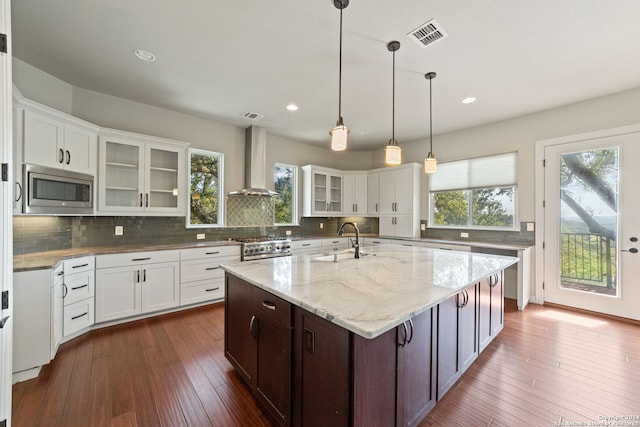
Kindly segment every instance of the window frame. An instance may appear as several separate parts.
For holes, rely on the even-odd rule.
[[[187,151],[187,180],[186,209],[185,218],[186,228],[220,228],[225,227],[226,220],[225,215],[225,201],[224,178],[224,153],[217,152],[209,150],[194,148],[189,147]],[[212,157],[217,157],[218,163],[218,221],[214,224],[193,224],[190,222],[191,214],[190,202],[191,198],[191,159],[193,154],[200,155],[206,155]]]
[[[292,208],[292,223],[279,223],[274,221],[274,226],[299,226],[299,214],[298,216],[299,209],[299,166],[279,162],[275,162],[273,168],[274,188],[275,190],[275,170],[277,167],[284,168],[288,168],[292,169],[292,202],[291,200]]]

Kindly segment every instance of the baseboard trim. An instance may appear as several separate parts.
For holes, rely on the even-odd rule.
[[[599,317],[622,322],[637,326],[640,326],[640,320],[637,320],[609,314],[575,307],[549,302],[544,302],[543,304],[545,307],[556,308],[586,314],[587,314]]]

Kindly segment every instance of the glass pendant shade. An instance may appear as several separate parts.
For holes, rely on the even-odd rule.
[[[437,171],[437,161],[433,153],[430,152],[427,156],[424,161],[424,172],[427,174],[436,173]]]
[[[342,123],[342,119],[341,117],[335,127],[328,133],[331,135],[331,149],[334,151],[342,151],[346,149],[347,145],[347,136],[350,130]]]
[[[391,141],[385,148],[385,164],[390,165],[400,165],[402,162],[401,148],[393,140],[394,144],[393,145]]]

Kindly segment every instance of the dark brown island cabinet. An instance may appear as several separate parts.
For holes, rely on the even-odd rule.
[[[374,339],[367,339],[227,273],[225,309],[225,354],[252,392],[270,420],[278,426],[385,426],[415,426],[420,422],[503,327],[503,296],[502,273],[494,274],[467,288]]]

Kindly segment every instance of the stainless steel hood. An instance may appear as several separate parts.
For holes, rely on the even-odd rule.
[[[266,129],[256,126],[250,126],[245,131],[245,188],[228,193],[229,196],[254,196],[271,197],[279,193],[266,189],[265,181],[266,171]]]

